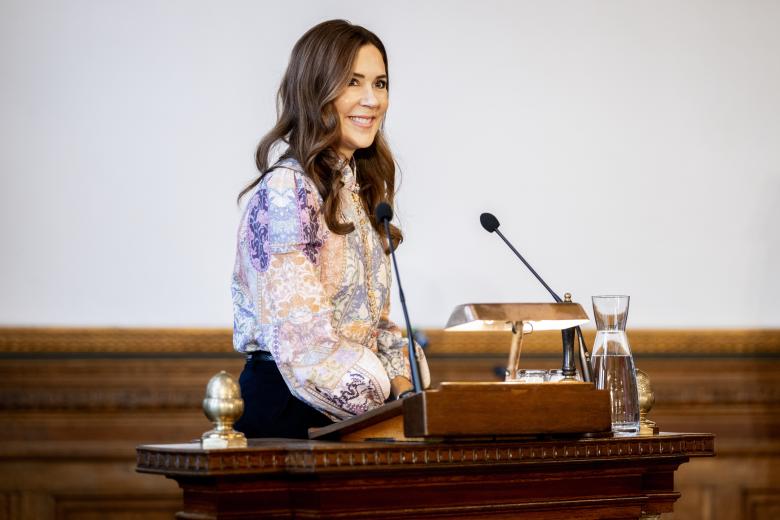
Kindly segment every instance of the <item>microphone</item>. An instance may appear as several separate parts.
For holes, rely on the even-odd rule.
[[[545,288],[557,303],[562,303],[562,299],[557,295],[498,229],[500,225],[499,221],[493,214],[485,212],[480,215],[480,223],[485,230],[491,233],[495,232],[506,244]],[[586,382],[592,382],[592,376],[589,356],[581,329],[578,325],[575,329],[578,337],[580,363],[582,367],[583,380]],[[562,336],[565,343],[573,343],[573,338],[571,332],[564,330]]]
[[[493,214],[489,213],[482,213],[480,216],[480,222],[484,229],[491,233],[497,230],[500,225],[499,221]]]
[[[384,202],[380,202],[375,209],[375,216],[378,221],[383,223],[388,222],[393,219],[393,211],[391,207],[388,203]]]
[[[391,206],[385,202],[380,202],[375,209],[375,216],[378,222],[383,223],[388,241],[397,282],[400,299],[407,331],[409,361],[414,391],[414,393],[420,393],[422,389],[419,366],[416,355],[416,349],[415,345],[404,294],[401,283],[395,251],[390,233],[389,223],[393,216],[393,211]]]

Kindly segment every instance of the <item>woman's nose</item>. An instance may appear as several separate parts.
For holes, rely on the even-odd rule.
[[[361,105],[372,108],[378,106],[379,102],[373,90],[372,86],[368,86],[368,88],[364,89],[363,95],[361,99]]]

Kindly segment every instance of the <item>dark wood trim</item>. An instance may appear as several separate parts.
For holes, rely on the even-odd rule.
[[[670,512],[680,495],[674,488],[674,473],[692,457],[714,456],[713,434],[664,434],[655,436],[600,439],[511,440],[485,441],[462,440],[401,443],[296,441],[280,439],[257,439],[246,448],[204,451],[199,444],[138,446],[137,471],[165,476],[177,481],[183,489],[183,510],[177,518],[229,519],[246,518],[324,518],[381,519],[421,518],[438,519],[467,518],[494,518],[540,520],[575,518],[594,520],[601,518],[638,518],[644,513],[649,515]]]
[[[214,450],[204,450],[197,444],[144,445],[137,448],[137,472],[172,475],[256,474],[261,473],[315,473],[340,472],[361,468],[366,471],[382,471],[392,468],[425,467],[464,467],[487,464],[495,466],[540,463],[552,464],[577,461],[647,459],[714,456],[714,435],[705,433],[678,434],[674,433],[664,433],[654,436],[619,437],[604,439],[536,440],[482,442],[454,441],[447,444],[418,442],[408,443],[297,441],[278,439],[251,439],[249,448]]]

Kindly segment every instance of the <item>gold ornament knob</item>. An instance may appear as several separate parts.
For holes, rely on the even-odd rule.
[[[564,301],[565,303],[569,303],[572,302],[572,297],[571,293],[567,292],[564,295]]]
[[[244,404],[241,396],[240,389],[235,379],[225,371],[221,371],[210,379],[207,385],[206,396],[203,402],[203,409],[206,417],[214,423],[215,428],[203,434],[201,444],[204,449],[238,448],[247,446],[247,441],[243,433],[234,430],[233,425],[243,414]]]
[[[647,415],[654,405],[654,394],[650,383],[650,379],[644,371],[637,369],[636,374],[639,399],[640,415],[640,435],[652,435],[658,433],[658,428],[655,422],[647,419]]]

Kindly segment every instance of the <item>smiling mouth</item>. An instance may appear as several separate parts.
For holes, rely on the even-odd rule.
[[[355,116],[347,116],[356,126],[364,128],[369,128],[373,126],[373,123],[376,118],[371,116],[367,117]]]

